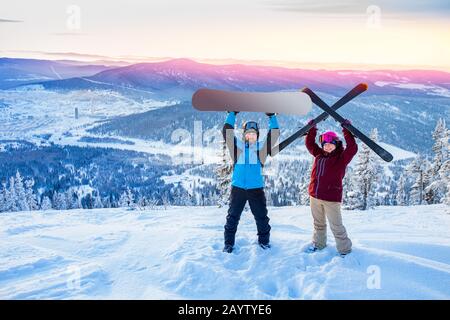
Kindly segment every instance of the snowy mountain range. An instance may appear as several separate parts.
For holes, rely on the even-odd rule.
[[[353,124],[367,134],[377,127],[380,144],[393,153],[395,161],[389,165],[385,164],[386,179],[384,188],[391,185],[389,198],[383,197],[380,203],[392,203],[395,184],[400,175],[403,162],[420,154],[432,156],[432,133],[439,118],[450,119],[450,73],[420,70],[402,71],[385,70],[379,71],[336,71],[295,69],[237,64],[219,65],[200,63],[186,59],[180,59],[123,66],[75,62],[1,58],[0,91],[0,153],[1,181],[6,181],[19,170],[25,178],[34,178],[36,191],[42,201],[45,196],[52,198],[54,193],[71,193],[74,186],[83,187],[88,186],[105,203],[116,203],[126,187],[134,188],[135,196],[158,197],[166,193],[172,204],[213,204],[216,200],[214,168],[217,163],[219,146],[211,144],[199,152],[193,145],[195,129],[203,134],[202,141],[206,144],[222,126],[225,115],[219,112],[199,112],[192,107],[190,100],[193,92],[201,87],[248,91],[297,90],[305,85],[312,88],[330,105],[359,82],[369,83],[369,90],[338,111],[341,115],[352,120]],[[279,170],[271,173],[270,182],[273,186],[273,205],[298,204],[299,181],[290,176],[290,172],[297,172],[297,178],[303,176],[311,158],[303,146],[303,139],[299,139],[276,158],[280,161]],[[306,117],[279,115],[282,140],[321,111],[314,107],[312,112]],[[260,122],[263,129],[267,127],[266,115],[243,113],[238,115],[238,123],[251,118]],[[339,126],[332,118],[319,125],[320,130],[341,130]],[[179,159],[187,159],[188,163],[180,163]],[[196,162],[188,162],[199,157]]]
[[[39,113],[32,105],[49,104],[49,99],[55,102],[53,109],[62,108],[62,103],[68,108],[65,117],[73,116],[75,106],[84,117],[87,113],[97,120],[109,120],[103,127],[93,130],[107,134],[121,134],[131,138],[169,141],[170,130],[159,131],[160,125],[148,125],[149,121],[164,123],[169,122],[192,132],[193,121],[202,121],[204,130],[222,125],[223,116],[217,113],[199,113],[190,104],[192,93],[200,87],[220,88],[232,90],[255,91],[296,90],[302,87],[307,86],[320,93],[325,100],[331,104],[359,82],[369,83],[369,90],[340,110],[343,116],[350,118],[355,125],[368,131],[376,126],[382,141],[412,152],[429,154],[431,146],[430,134],[439,118],[450,119],[450,74],[445,72],[420,70],[400,71],[387,70],[373,71],[348,71],[310,70],[236,64],[220,65],[201,63],[186,59],[178,59],[152,63],[140,63],[122,67],[36,60],[1,58],[0,83],[9,90],[0,91],[0,107],[10,111],[9,118],[17,111],[22,113],[24,117],[39,117]],[[280,116],[281,125],[286,136],[308,119],[319,113],[318,107],[306,118]],[[339,129],[334,121],[329,120],[325,127],[330,129]],[[23,101],[27,101],[26,108],[34,111],[29,115],[24,115]],[[121,103],[107,111],[112,98]],[[9,131],[14,139],[14,128],[5,127],[4,131]],[[164,110],[155,110],[154,105],[167,106]],[[41,122],[39,131],[45,131],[46,127]],[[95,110],[104,110],[109,114],[99,113]],[[53,128],[49,127],[46,133],[53,133]],[[141,120],[135,122],[129,116]]]
[[[63,89],[70,90],[90,87],[105,88],[133,88],[168,94],[186,94],[189,101],[191,93],[201,87],[205,87],[244,91],[264,91],[297,90],[306,86],[322,92],[333,94],[343,94],[359,82],[365,82],[370,86],[369,94],[380,95],[434,95],[446,97],[450,97],[450,74],[439,71],[413,70],[405,71],[382,70],[376,71],[360,71],[342,70],[338,71],[320,70],[292,69],[281,67],[246,65],[242,64],[216,65],[196,62],[188,59],[175,59],[162,62],[142,63],[116,68],[111,68],[90,76],[80,76],[62,80],[47,81],[42,83],[46,89]]]
[[[79,77],[90,76],[112,67],[99,64],[91,64],[81,63],[77,61],[63,60],[58,61],[30,59],[0,58],[0,89],[6,89],[15,87],[19,85],[41,81],[47,81],[75,77]]]

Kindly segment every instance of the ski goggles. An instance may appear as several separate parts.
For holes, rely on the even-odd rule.
[[[248,131],[249,130],[255,130],[257,133],[259,130],[259,128],[257,122],[253,121],[249,121],[244,124],[244,132]]]
[[[319,141],[322,146],[322,148],[325,143],[328,143],[336,145],[339,140],[336,136],[329,135],[325,134],[323,134],[319,136]]]
[[[321,145],[322,147],[327,143],[335,145],[337,145],[338,141],[334,140],[333,140],[329,142],[325,141],[321,142]]]

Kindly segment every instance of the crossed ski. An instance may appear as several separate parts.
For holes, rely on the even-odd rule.
[[[307,134],[308,131],[315,125],[331,116],[344,127],[363,142],[386,162],[391,162],[394,156],[387,151],[352,125],[343,122],[346,120],[335,111],[368,89],[367,84],[362,83],[359,84],[351,90],[331,107],[330,107],[308,87],[301,90],[303,92],[309,95],[313,103],[323,110],[324,112],[314,119],[312,123],[305,126],[286,139],[276,146],[273,147],[271,151],[271,155],[274,156],[298,138]]]

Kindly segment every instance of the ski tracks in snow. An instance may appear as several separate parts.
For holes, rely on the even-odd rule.
[[[354,243],[354,251],[343,258],[338,255],[330,231],[328,245],[322,252],[304,253],[312,232],[312,221],[308,207],[270,208],[272,249],[264,250],[257,245],[256,228],[251,212],[244,212],[237,233],[235,251],[231,254],[223,253],[223,226],[227,209],[211,207],[171,207],[165,210],[131,211],[124,209],[107,209],[6,213],[0,215],[0,299],[142,298],[157,299],[367,299],[450,299],[450,216],[442,213],[444,208],[439,205],[400,208],[385,207],[367,212],[344,212],[344,222]],[[376,289],[370,286],[372,277],[378,277]]]

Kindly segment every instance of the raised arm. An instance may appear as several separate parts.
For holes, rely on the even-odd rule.
[[[316,142],[315,143],[317,132],[317,128],[318,127],[314,126],[312,127],[311,127],[307,134],[305,141],[305,143],[306,147],[311,154],[315,157],[320,154],[322,153],[322,149],[318,146]]]
[[[358,146],[352,133],[344,127],[342,131],[346,142],[346,147],[342,154],[343,160],[346,164],[350,163],[352,159],[356,154],[358,150]]]
[[[233,163],[235,163],[238,157],[239,149],[237,145],[237,140],[234,133],[234,129],[235,125],[236,117],[237,112],[231,111],[233,112],[227,112],[227,116],[222,130],[222,134],[233,161]]]
[[[272,152],[274,146],[276,145],[280,135],[280,131],[278,121],[275,113],[267,113],[266,115],[268,116],[269,120],[269,130],[267,136],[261,149],[260,150],[259,154],[261,163],[263,164],[266,162],[268,155],[276,154],[279,152]]]

